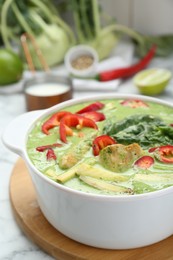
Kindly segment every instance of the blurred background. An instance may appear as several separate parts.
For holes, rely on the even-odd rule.
[[[152,34],[162,34],[173,33],[173,0],[110,0],[106,1],[104,0],[100,0],[100,3],[106,12],[115,17],[118,21],[118,22],[130,27],[143,33]]]

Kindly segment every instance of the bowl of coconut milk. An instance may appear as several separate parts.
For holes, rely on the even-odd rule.
[[[38,75],[34,75],[34,77],[25,80],[24,85],[24,92],[26,101],[26,105],[27,111],[45,109],[72,98],[72,82],[70,78],[62,76],[58,76],[53,74],[47,73],[43,73],[45,74]]]

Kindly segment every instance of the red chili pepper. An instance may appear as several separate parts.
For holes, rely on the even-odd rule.
[[[47,135],[49,134],[49,130],[55,127],[55,126],[59,126],[59,123],[61,119],[62,118],[66,115],[68,114],[72,114],[70,112],[66,111],[62,111],[58,112],[52,115],[48,120],[43,123],[42,128],[42,132],[46,134]]]
[[[135,161],[134,165],[140,167],[138,168],[146,169],[150,168],[154,163],[154,161],[153,157],[149,156],[144,156],[140,158],[136,161]]]
[[[103,113],[95,111],[89,111],[91,112],[86,112],[79,115],[86,117],[87,118],[89,118],[96,122],[105,120],[105,115]]]
[[[116,144],[116,141],[114,139],[107,135],[102,135],[97,137],[96,137],[93,142],[92,147],[94,156],[100,155],[99,154],[101,149],[102,150],[104,148],[109,145]]]
[[[60,134],[60,138],[62,142],[67,143],[67,141],[66,136],[71,135],[73,135],[73,132],[71,128],[69,127],[75,127],[79,130],[83,127],[90,127],[96,129],[98,129],[98,127],[94,121],[92,119],[81,116],[74,114],[70,114],[65,116],[61,119],[59,128]]]
[[[173,145],[164,145],[166,146],[161,146],[157,148],[154,152],[154,156],[160,161],[164,163],[173,163]]]
[[[96,111],[103,108],[104,106],[104,104],[98,101],[98,102],[93,103],[87,106],[76,112],[76,114],[80,114],[93,111]]]
[[[52,159],[56,160],[57,157],[56,156],[52,148],[49,148],[46,155],[47,159],[47,160],[51,160]]]
[[[132,76],[146,67],[150,63],[154,56],[156,52],[156,45],[153,45],[147,54],[137,63],[131,66],[126,67],[107,71],[103,72],[102,72],[96,77],[100,80],[98,81],[109,81],[114,79],[123,78],[127,78]]]
[[[124,106],[128,106],[132,108],[144,107],[148,107],[148,104],[147,104],[141,100],[127,99],[128,100],[123,100],[120,104]]]
[[[37,147],[36,150],[40,152],[43,152],[48,149],[58,147],[62,147],[62,144],[56,143],[48,145],[46,145]]]

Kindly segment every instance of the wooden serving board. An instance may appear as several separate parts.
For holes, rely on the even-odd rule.
[[[59,232],[53,227],[49,223],[45,218],[42,213],[37,203],[35,191],[26,167],[24,161],[20,158],[15,165],[11,176],[10,185],[10,198],[15,217],[17,222],[26,235],[33,241],[41,248],[50,255],[56,259],[67,260],[79,259],[104,260],[106,259],[111,260],[121,259],[119,260],[132,260],[136,259],[145,260],[155,259],[160,260],[173,260],[173,236],[160,242],[150,246],[136,249],[126,250],[106,250],[92,247],[81,244],[70,239],[65,236]]]

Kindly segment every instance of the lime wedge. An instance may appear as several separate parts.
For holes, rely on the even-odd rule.
[[[134,83],[142,94],[149,95],[157,95],[161,93],[165,88],[168,84],[171,78],[172,74],[169,70],[157,68],[153,68],[151,69],[147,69],[137,73],[133,80]]]

